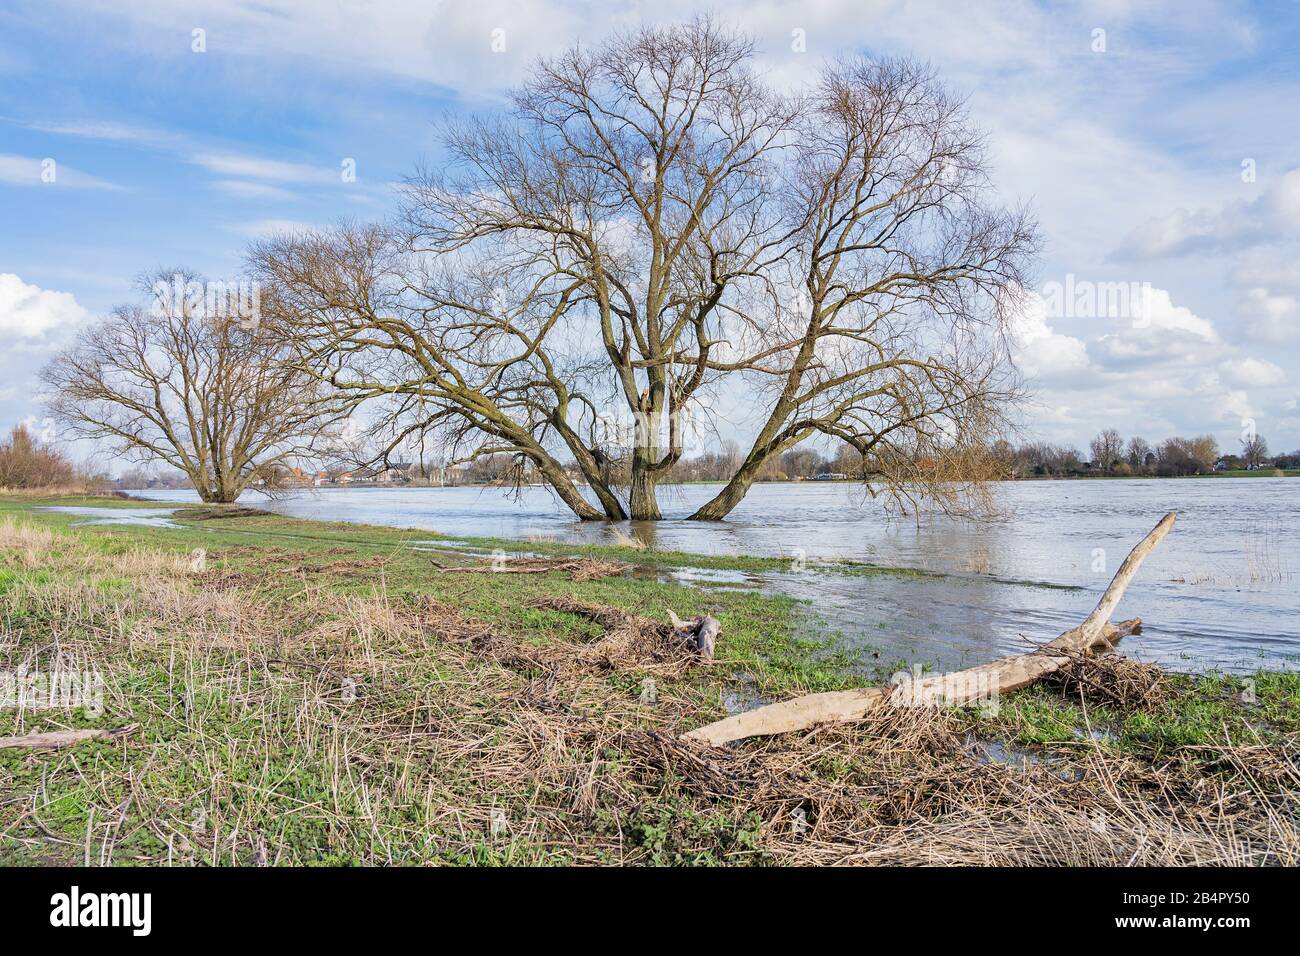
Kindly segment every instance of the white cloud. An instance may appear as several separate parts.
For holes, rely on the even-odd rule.
[[[1089,364],[1086,346],[1082,340],[1055,332],[1048,324],[1046,303],[1039,293],[1030,293],[1023,309],[1014,317],[1012,330],[1017,364],[1031,380],[1049,380],[1071,377],[1087,371]]]
[[[1187,306],[1175,306],[1168,290],[1151,288],[1144,297],[1143,314],[1140,319],[1146,326],[1156,331],[1175,332],[1184,332],[1192,336],[1211,342],[1219,341],[1219,336],[1211,322],[1196,315]]]
[[[155,143],[172,139],[169,135],[157,131],[118,122],[85,119],[68,121],[38,121],[27,124],[27,128],[50,134],[118,142],[132,142]]]
[[[213,183],[214,187],[220,191],[235,198],[275,200],[291,200],[295,198],[291,192],[282,188],[263,183],[245,181],[241,180],[220,180]]]
[[[1249,339],[1271,343],[1282,343],[1300,340],[1300,296],[1272,293],[1269,289],[1256,287],[1243,290],[1238,312],[1245,323],[1245,333]]]
[[[1240,288],[1257,288],[1280,289],[1300,293],[1300,255],[1283,256],[1276,251],[1258,249],[1244,255],[1233,271],[1232,279],[1234,284]]]
[[[299,233],[313,229],[309,224],[289,219],[265,218],[256,220],[234,224],[229,227],[231,231],[246,237],[256,239],[268,238],[279,233]]]
[[[55,189],[59,187],[116,190],[122,187],[78,170],[59,162],[56,157],[32,157],[0,153],[0,183]]]
[[[1271,362],[1254,358],[1244,358],[1227,360],[1220,364],[1219,369],[1223,380],[1230,385],[1243,388],[1250,387],[1268,387],[1282,384],[1286,377],[1282,368]]]
[[[47,290],[24,282],[16,274],[0,272],[0,334],[27,339],[43,338],[46,332],[82,321],[88,316],[86,310],[79,305],[72,294]]]
[[[1276,391],[1287,384],[1287,372],[1275,362],[1248,355],[1224,340],[1212,322],[1175,302],[1167,289],[1149,288],[1141,316],[1127,318],[1074,316],[1100,325],[1087,338],[1068,334],[1054,326],[1064,323],[1048,314],[1044,297],[1031,295],[1023,312],[1015,319],[1016,360],[1025,373],[1033,397],[1032,424],[1036,429],[1080,444],[1103,427],[1113,426],[1154,439],[1171,435],[1234,430],[1244,416],[1271,420],[1264,412],[1280,407],[1284,400]]]
[[[1290,171],[1272,184],[1256,199],[1229,203],[1217,209],[1202,208],[1192,211],[1180,209],[1143,223],[1128,233],[1116,253],[1116,257],[1139,260],[1181,256],[1191,253],[1238,249],[1255,244],[1280,241],[1300,236],[1300,169]]]
[[[339,170],[234,153],[201,153],[190,157],[192,162],[222,176],[288,182],[341,182]]]

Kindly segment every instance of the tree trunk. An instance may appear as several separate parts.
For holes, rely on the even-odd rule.
[[[563,469],[548,457],[536,462],[539,472],[580,520],[605,520],[606,516],[587,501]]]
[[[662,515],[657,505],[656,488],[656,479],[650,468],[650,461],[643,449],[639,448],[634,451],[629,502],[631,520],[662,520]]]
[[[552,419],[556,429],[574,456],[574,460],[604,509],[606,519],[613,521],[625,521],[627,516],[622,504],[612,490],[601,469],[599,461],[568,425],[563,414],[563,410],[559,410]]]
[[[656,493],[657,474],[654,467],[660,456],[659,442],[658,438],[661,421],[659,390],[652,386],[649,396],[650,406],[649,411],[637,413],[636,418],[629,498],[630,519],[654,521],[661,520],[662,515],[658,507]]]
[[[604,510],[604,519],[611,521],[623,521],[628,519],[622,504],[606,483],[588,479],[588,483],[600,502]]]
[[[235,496],[229,496],[221,486],[197,481],[191,475],[191,481],[202,502],[206,504],[222,504],[231,503],[235,500]]]
[[[764,460],[751,461],[747,460],[728,482],[720,492],[689,516],[689,520],[713,521],[723,520],[743,499],[752,485]]]

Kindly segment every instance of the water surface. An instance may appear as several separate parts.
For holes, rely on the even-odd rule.
[[[1026,481],[998,485],[1002,516],[980,523],[936,517],[897,519],[851,483],[758,484],[726,522],[706,524],[679,520],[716,492],[716,484],[663,488],[664,523],[609,523],[576,522],[546,488],[525,488],[517,498],[498,488],[322,489],[263,504],[250,494],[246,502],[298,517],[435,530],[449,535],[614,543],[620,535],[637,537],[651,547],[705,554],[744,554],[790,558],[791,571],[751,575],[748,582],[716,581],[718,587],[743,583],[809,600],[810,627],[834,629],[868,660],[965,666],[1030,647],[1082,621],[1129,550],[1168,510],[1178,511],[1178,526],[1144,564],[1115,617],[1141,616],[1147,630],[1126,643],[1129,654],[1179,669],[1248,671],[1261,667],[1295,667],[1300,660],[1300,606],[1293,566],[1300,549],[1300,478],[1191,478],[1151,480]],[[927,575],[827,574],[816,570],[819,561],[854,561],[933,572]],[[136,492],[160,500],[196,500],[192,492]],[[710,580],[683,578],[708,589]]]

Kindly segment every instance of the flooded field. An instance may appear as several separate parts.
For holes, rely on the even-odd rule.
[[[752,587],[807,600],[809,630],[831,629],[871,660],[952,667],[979,663],[1052,637],[1084,618],[1126,553],[1168,510],[1179,511],[1178,527],[1145,564],[1116,617],[1141,616],[1147,630],[1126,645],[1126,653],[1176,669],[1246,671],[1300,665],[1300,610],[1295,567],[1300,548],[1300,480],[1270,478],[1009,482],[999,486],[1002,515],[980,524],[941,518],[895,519],[850,483],[759,484],[726,522],[711,525],[677,520],[713,494],[717,486],[697,485],[663,489],[664,523],[577,523],[544,488],[526,488],[516,500],[498,488],[324,489],[265,504],[251,494],[241,501],[297,517],[426,529],[457,536],[611,543],[630,536],[653,548],[707,554],[788,557],[789,571],[755,574],[679,571],[682,582],[700,587]],[[876,573],[866,566],[829,574],[822,562],[853,562],[914,573]],[[195,500],[192,492],[136,492],[157,500]]]

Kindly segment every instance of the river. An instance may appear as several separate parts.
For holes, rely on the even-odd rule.
[[[651,547],[696,553],[783,556],[792,561],[788,572],[755,574],[702,586],[751,586],[808,601],[807,629],[837,631],[846,644],[881,662],[961,667],[1027,648],[1083,620],[1129,549],[1170,509],[1179,512],[1176,529],[1144,564],[1115,617],[1141,616],[1145,632],[1127,643],[1125,653],[1179,670],[1248,672],[1258,668],[1300,665],[1300,604],[1293,567],[1300,552],[1300,478],[1190,478],[1150,480],[1023,481],[998,485],[999,517],[979,522],[942,518],[893,518],[853,483],[758,484],[725,523],[707,524],[678,520],[717,491],[717,485],[686,485],[662,489],[663,522],[609,524],[576,522],[545,487],[525,488],[517,498],[498,488],[369,488],[305,491],[264,506],[297,517],[433,530],[450,535],[614,543],[617,533],[635,536]],[[816,570],[818,562],[848,560],[935,572],[925,576],[830,574]],[[151,491],[134,494],[156,500],[194,500],[193,492]],[[802,558],[812,570],[797,570]]]

